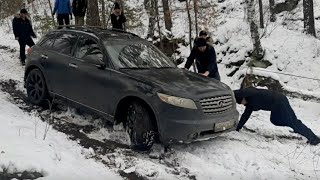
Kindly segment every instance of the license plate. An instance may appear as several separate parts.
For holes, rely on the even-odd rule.
[[[236,121],[233,120],[229,121],[218,123],[215,124],[214,129],[215,132],[219,132],[227,130],[234,127],[235,123],[235,122]]]

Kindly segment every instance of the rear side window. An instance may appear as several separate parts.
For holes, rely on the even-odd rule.
[[[48,49],[52,48],[52,46],[55,40],[56,34],[50,33],[52,34],[47,34],[44,38],[39,44],[40,46],[46,49]]]
[[[73,34],[65,33],[64,34],[60,34],[57,36],[55,42],[54,40],[53,50],[59,53],[65,54],[68,55],[72,55],[72,50],[76,43],[78,38],[77,35]]]

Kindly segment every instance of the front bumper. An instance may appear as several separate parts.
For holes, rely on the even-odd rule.
[[[160,136],[160,140],[164,143],[178,142],[181,143],[187,143],[199,140],[207,139],[216,137],[224,133],[229,132],[235,130],[238,123],[239,114],[235,107],[234,107],[229,111],[221,114],[211,115],[204,114],[200,106],[197,110],[181,108],[170,105],[163,103],[162,102],[159,108],[158,106],[159,112],[157,113],[158,117],[158,124]],[[220,123],[229,122],[227,121],[232,121],[232,125],[225,129],[217,131],[215,126]]]

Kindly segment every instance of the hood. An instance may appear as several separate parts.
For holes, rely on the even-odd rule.
[[[210,94],[215,93],[218,91],[226,92],[224,91],[230,91],[230,88],[226,85],[212,78],[202,76],[202,75],[191,72],[183,69],[175,68],[170,68],[166,69],[124,69],[120,71],[130,76],[137,78],[142,81],[147,81],[158,86],[164,93],[168,93],[170,95],[174,95],[182,97],[187,97],[191,98],[202,97],[205,95],[210,96]]]

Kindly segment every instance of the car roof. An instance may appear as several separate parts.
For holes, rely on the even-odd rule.
[[[120,30],[112,29],[105,29],[100,27],[92,26],[79,26],[69,25],[67,26],[58,26],[62,28],[60,29],[55,29],[50,32],[69,32],[82,33],[95,36],[100,39],[136,39],[143,40],[139,36],[133,33],[128,32]]]

